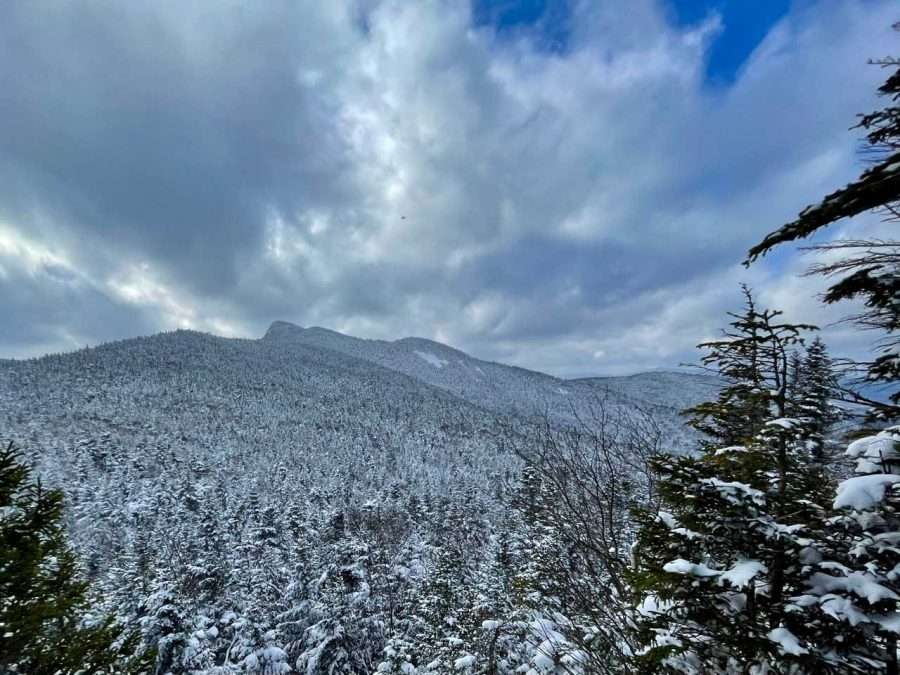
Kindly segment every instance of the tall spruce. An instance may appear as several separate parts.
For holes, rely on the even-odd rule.
[[[62,524],[63,502],[62,492],[44,489],[40,482],[32,480],[30,471],[13,444],[0,449],[0,671],[33,675],[52,674],[145,672],[148,665],[144,660],[132,658],[137,646],[137,637],[114,625],[111,619],[91,619],[87,597],[87,584],[81,580],[76,559],[67,544]]]
[[[830,431],[842,416],[842,411],[833,403],[839,395],[840,388],[832,360],[822,339],[817,336],[807,347],[805,355],[799,357],[798,374],[791,397],[797,408],[791,415],[799,418],[806,427],[807,444],[814,457],[823,463],[833,461],[833,443],[830,437]]]
[[[829,664],[823,661],[814,645],[821,627],[795,612],[792,597],[806,590],[812,563],[821,558],[816,544],[824,527],[828,480],[809,448],[807,424],[789,414],[797,402],[791,399],[790,355],[802,344],[801,334],[814,327],[782,322],[781,312],[758,308],[749,289],[744,286],[745,307],[734,315],[722,338],[698,345],[707,352],[702,361],[727,381],[717,399],[687,410],[691,424],[706,434],[696,454],[689,456],[659,455],[653,461],[660,491],[661,511],[641,510],[635,514],[640,526],[631,580],[638,596],[643,648],[635,658],[640,672],[766,672],[767,668],[780,672],[828,672]]]

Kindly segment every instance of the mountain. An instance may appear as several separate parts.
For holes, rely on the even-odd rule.
[[[626,376],[583,378],[573,381],[597,390],[613,392],[628,399],[681,410],[707,400],[714,399],[722,384],[720,379],[712,375],[693,373],[657,371]]]
[[[159,648],[159,673],[290,672],[264,659],[282,659],[301,672],[370,672],[379,662],[392,624],[408,626],[426,616],[443,574],[455,575],[457,587],[470,589],[474,579],[492,579],[519,521],[509,505],[522,493],[520,450],[538,442],[576,442],[580,452],[602,438],[592,425],[599,420],[624,430],[638,407],[653,417],[654,443],[677,452],[693,442],[676,409],[699,401],[716,386],[713,379],[674,373],[652,373],[626,378],[569,380],[474,358],[451,347],[417,337],[393,341],[363,340],[327,330],[275,322],[261,339],[230,339],[189,331],[175,331],[37,359],[0,361],[0,437],[17,443],[45,482],[66,492],[68,532],[105,611],[139,627],[146,643]],[[356,665],[328,671],[320,662],[337,654],[354,655]],[[573,426],[591,433],[566,435]]]
[[[715,378],[677,373],[648,373],[634,376],[570,380],[479,359],[442,344],[416,337],[390,341],[360,339],[322,328],[304,328],[276,321],[261,339],[233,339],[182,330],[37,359],[0,361],[0,436],[24,446],[47,480],[67,488],[87,473],[89,482],[121,469],[111,458],[137,451],[142,481],[159,477],[162,465],[215,466],[224,474],[238,473],[250,457],[256,465],[249,474],[302,460],[306,473],[328,472],[344,492],[366,494],[371,487],[355,467],[368,466],[379,481],[414,481],[436,491],[446,490],[452,476],[466,486],[483,489],[516,466],[517,459],[497,453],[496,429],[536,418],[560,425],[587,423],[600,409],[623,416],[638,408],[651,412],[665,436],[667,447],[678,452],[696,438],[684,425],[678,411],[714,394]],[[242,478],[234,486],[245,492],[254,488]]]
[[[599,398],[613,398],[613,403],[668,408],[667,415],[706,399],[718,389],[718,381],[712,376],[669,372],[647,373],[631,376],[564,380],[543,373],[474,358],[460,351],[437,342],[421,338],[405,338],[394,341],[360,339],[319,327],[303,328],[281,321],[272,324],[262,340],[287,347],[310,346],[344,354],[405,374],[420,381],[444,390],[490,411],[530,415],[548,415],[555,419],[572,421],[576,415],[585,415]]]
[[[262,340],[290,348],[294,346],[310,346],[344,354],[405,374],[420,381],[452,393],[487,409],[501,412],[534,413],[546,407],[556,408],[571,394],[565,382],[544,374],[476,359],[460,351],[439,343],[421,338],[406,338],[394,341],[371,340],[359,339],[318,327],[305,329],[283,322],[276,322],[269,330]]]

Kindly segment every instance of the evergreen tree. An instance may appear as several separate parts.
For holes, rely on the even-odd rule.
[[[520,561],[512,582],[513,598],[518,606],[537,611],[564,611],[566,589],[562,573],[566,562],[563,544],[556,529],[557,525],[547,514],[547,500],[552,498],[538,468],[528,464],[523,470],[513,504],[518,510],[524,525],[524,541],[518,541],[516,547]]]
[[[898,571],[900,563],[900,545],[898,441],[900,434],[895,426],[852,443],[846,453],[856,461],[854,476],[840,483],[833,501],[834,509],[822,548],[826,558],[816,564],[806,592],[795,597],[796,604],[805,610],[808,620],[822,625],[832,638],[822,654],[841,672],[879,672],[897,675],[897,637],[900,630]],[[835,279],[823,297],[826,303],[861,299],[864,309],[849,319],[861,328],[881,333],[874,360],[860,364],[866,384],[881,383],[893,388],[886,403],[859,392],[846,392],[850,400],[866,405],[872,418],[892,419],[900,416],[900,339],[897,332],[900,325],[900,240],[839,240],[809,248],[830,254],[831,261],[813,266],[808,272]],[[866,131],[866,151],[875,162],[858,179],[801,212],[796,220],[781,227],[749,251],[748,264],[781,244],[810,236],[841,220],[872,210],[882,213],[886,221],[900,221],[900,87],[900,59],[890,58],[876,62],[891,72],[878,92],[889,101],[882,109],[862,116],[858,125]],[[829,412],[823,402],[832,383],[815,377],[815,354],[810,351],[806,385],[809,408],[825,412],[810,428],[812,444],[824,438],[820,426],[829,424]]]
[[[828,353],[825,343],[817,336],[807,348],[805,354],[799,364],[798,377],[790,396],[797,406],[791,415],[800,419],[805,428],[805,434],[808,447],[814,458],[821,462],[826,462],[830,459],[829,432],[835,423],[840,419],[841,411],[833,402],[838,395],[839,388],[832,361]]]
[[[792,597],[805,591],[811,563],[820,558],[816,545],[824,526],[828,481],[807,445],[807,430],[801,419],[787,416],[798,405],[791,398],[791,352],[801,344],[801,332],[813,327],[781,322],[779,311],[759,310],[746,287],[744,312],[731,315],[733,320],[721,339],[699,345],[709,351],[702,361],[728,380],[717,400],[691,409],[691,423],[708,435],[696,456],[661,455],[654,459],[663,511],[637,511],[640,528],[631,581],[640,595],[644,649],[637,658],[641,670],[668,672],[751,672],[747,669],[794,667],[794,672],[824,672],[818,652],[809,645],[818,639],[818,628],[794,610]]]
[[[685,411],[690,425],[703,433],[711,446],[723,447],[746,444],[758,433],[769,415],[773,390],[785,401],[790,379],[788,347],[793,345],[800,330],[812,328],[808,326],[781,326],[771,323],[781,313],[759,310],[749,288],[741,285],[745,303],[743,313],[727,313],[733,320],[719,340],[703,343],[698,347],[709,352],[702,357],[702,364],[727,381],[715,401],[705,402]]]
[[[125,632],[108,620],[90,619],[86,584],[80,580],[77,562],[67,544],[61,522],[63,506],[62,493],[45,489],[31,478],[31,472],[13,445],[9,444],[0,451],[0,671],[30,674],[140,672],[147,664],[132,657],[136,649],[136,636]]]
[[[171,582],[164,579],[155,581],[155,587],[145,601],[142,610],[141,626],[145,641],[152,645],[157,654],[155,675],[163,675],[170,672],[183,672],[183,653],[188,643],[188,629],[187,620],[173,591]]]
[[[900,631],[900,578],[896,575],[900,567],[900,428],[895,427],[851,443],[847,454],[855,460],[855,475],[838,485],[833,507],[839,512],[831,519],[830,546],[826,558],[816,566],[817,572],[811,576],[808,592],[795,599],[797,604],[832,621],[827,632],[836,637],[829,642],[827,657],[847,672],[883,673],[893,675],[898,673],[897,642]]]
[[[416,660],[415,653],[413,646],[410,642],[400,637],[395,637],[389,639],[384,649],[384,660],[380,662],[377,668],[377,672],[388,675],[415,675],[416,671],[415,660]]]

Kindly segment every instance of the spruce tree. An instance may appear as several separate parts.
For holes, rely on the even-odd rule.
[[[900,567],[900,428],[895,427],[851,443],[846,454],[855,460],[854,476],[838,484],[833,505],[837,512],[831,519],[826,557],[816,565],[816,571],[810,579],[808,592],[796,598],[797,604],[805,608],[810,615],[829,620],[824,629],[835,638],[830,641],[828,658],[845,672],[881,673],[894,675],[898,673],[897,642],[900,632],[900,578],[896,575]]]
[[[61,491],[44,489],[40,482],[32,480],[31,471],[13,445],[0,449],[0,671],[33,675],[81,673],[113,673],[142,672],[147,666],[146,660],[132,658],[137,646],[137,637],[114,625],[111,619],[98,620],[90,618],[86,583],[80,579],[77,560],[67,544],[62,524],[63,498]]]
[[[685,411],[689,419],[688,423],[706,436],[709,443],[721,447],[746,444],[758,433],[770,412],[771,389],[766,386],[773,383],[786,392],[790,376],[787,364],[781,365],[782,355],[768,353],[763,348],[765,342],[773,340],[772,331],[782,329],[771,324],[778,313],[759,310],[749,287],[741,285],[745,303],[742,313],[727,313],[732,320],[720,339],[703,343],[697,346],[709,352],[702,357],[702,364],[727,382],[715,401],[705,402]],[[800,331],[808,326],[785,327],[784,340],[794,343]],[[767,377],[773,379],[771,383],[766,381]]]
[[[798,377],[792,397],[796,404],[796,409],[792,414],[800,419],[806,428],[806,437],[809,450],[818,461],[827,462],[831,460],[829,432],[841,416],[841,411],[833,402],[839,394],[839,387],[832,360],[825,344],[818,335],[809,345],[799,365]]]
[[[750,668],[780,670],[788,664],[798,672],[826,672],[813,643],[818,630],[794,610],[793,596],[805,591],[811,564],[820,558],[816,545],[824,525],[828,481],[806,443],[807,430],[801,419],[787,416],[797,405],[791,398],[790,354],[801,345],[801,333],[814,327],[781,322],[780,312],[758,308],[749,290],[744,287],[745,308],[733,318],[722,338],[699,345],[708,351],[703,364],[714,369],[728,382],[716,400],[690,409],[691,424],[708,435],[695,454],[688,456],[660,455],[653,460],[663,509],[658,512],[643,510],[636,513],[640,527],[631,582],[639,595],[643,649],[637,656],[637,668],[649,672],[750,672]]]
[[[518,606],[539,612],[565,611],[565,585],[562,573],[566,562],[564,547],[556,528],[557,524],[548,516],[547,501],[552,498],[549,489],[536,466],[528,464],[523,470],[513,504],[524,524],[525,541],[517,542],[519,557],[518,570],[512,581],[513,598]]]

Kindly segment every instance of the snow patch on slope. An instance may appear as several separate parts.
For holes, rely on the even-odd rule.
[[[437,368],[442,368],[449,363],[448,361],[441,359],[433,353],[418,350],[414,350],[414,352],[417,356],[433,366]]]

